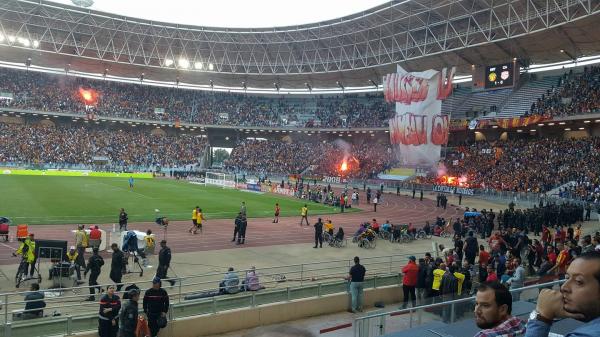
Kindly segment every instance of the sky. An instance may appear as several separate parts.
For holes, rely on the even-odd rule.
[[[164,22],[203,26],[239,28],[258,28],[296,25],[317,22],[337,18],[362,11],[387,2],[383,0],[271,0],[220,0],[216,1],[204,0],[170,0],[166,1],[148,0],[95,0],[92,9],[128,16]],[[59,3],[72,4],[71,0],[51,0]]]

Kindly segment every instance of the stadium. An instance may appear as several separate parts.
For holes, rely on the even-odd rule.
[[[600,14],[599,0],[422,0],[305,2],[271,1],[211,3],[85,0],[0,0],[0,241],[0,336],[162,337],[237,336],[411,337],[416,336],[600,336]]]

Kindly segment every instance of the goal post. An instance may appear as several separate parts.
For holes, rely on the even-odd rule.
[[[235,188],[236,186],[236,182],[235,175],[231,174],[215,172],[206,172],[205,181],[205,185],[215,185],[224,187]]]

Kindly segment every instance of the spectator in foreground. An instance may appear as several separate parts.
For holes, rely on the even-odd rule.
[[[240,289],[239,284],[239,278],[233,267],[228,267],[228,271],[225,275],[224,279],[220,282],[219,287],[219,294],[233,294],[238,293]]]
[[[525,323],[518,318],[511,316],[512,308],[512,297],[508,289],[503,285],[497,282],[481,284],[478,290],[476,296],[475,310],[474,311],[477,326],[482,329],[474,337],[516,336],[518,336],[524,333],[525,329]]]
[[[152,282],[152,287],[145,292],[143,300],[143,308],[147,318],[149,328],[151,333],[151,337],[156,337],[158,334],[161,328],[164,328],[163,323],[166,323],[166,317],[169,307],[169,297],[166,291],[161,286],[161,279],[155,276]]]
[[[46,306],[44,299],[44,293],[39,291],[40,288],[38,283],[32,283],[30,288],[30,292],[26,295],[24,299],[26,303],[25,306],[25,311],[22,316],[22,319],[29,319],[43,317],[43,310]]]
[[[573,318],[587,323],[569,333],[564,337],[594,337],[599,336],[600,328],[600,281],[600,252],[591,252],[582,255],[573,261],[567,271],[567,280],[561,287],[560,291],[545,289],[541,291],[538,297],[536,310],[531,313],[527,326],[526,337],[545,337],[549,335],[552,323],[557,318]]]
[[[345,279],[350,281],[350,290],[352,301],[351,310],[353,313],[362,312],[363,310],[362,306],[363,304],[363,286],[364,278],[366,271],[365,267],[360,264],[360,260],[358,256],[355,256],[354,259],[355,265],[350,269],[349,274]]]
[[[111,284],[107,289],[107,293],[103,295],[100,300],[98,334],[99,332],[99,337],[116,337],[119,327],[118,317],[121,306],[120,298],[115,293],[115,287]]]
[[[413,307],[417,306],[416,305],[416,294],[415,289],[417,282],[419,271],[419,266],[415,264],[416,259],[414,256],[410,256],[407,264],[402,268],[403,280],[402,278],[403,286],[403,308],[407,307],[410,296],[411,298]]]
[[[259,279],[255,266],[252,266],[249,271],[246,272],[246,276],[244,282],[244,286],[246,291],[257,291],[265,288],[265,287],[261,285]]]
[[[135,333],[138,321],[138,305],[139,297],[140,293],[138,289],[131,289],[128,293],[129,300],[127,302],[120,312],[119,315],[120,326],[119,327],[119,337],[135,337]]]

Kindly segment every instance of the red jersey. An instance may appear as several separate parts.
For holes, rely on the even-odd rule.
[[[479,254],[479,262],[480,266],[487,265],[489,261],[491,256],[490,255],[487,251],[480,251]]]
[[[491,282],[498,281],[498,278],[496,273],[494,272],[490,273],[489,273],[486,279],[486,282]]]

